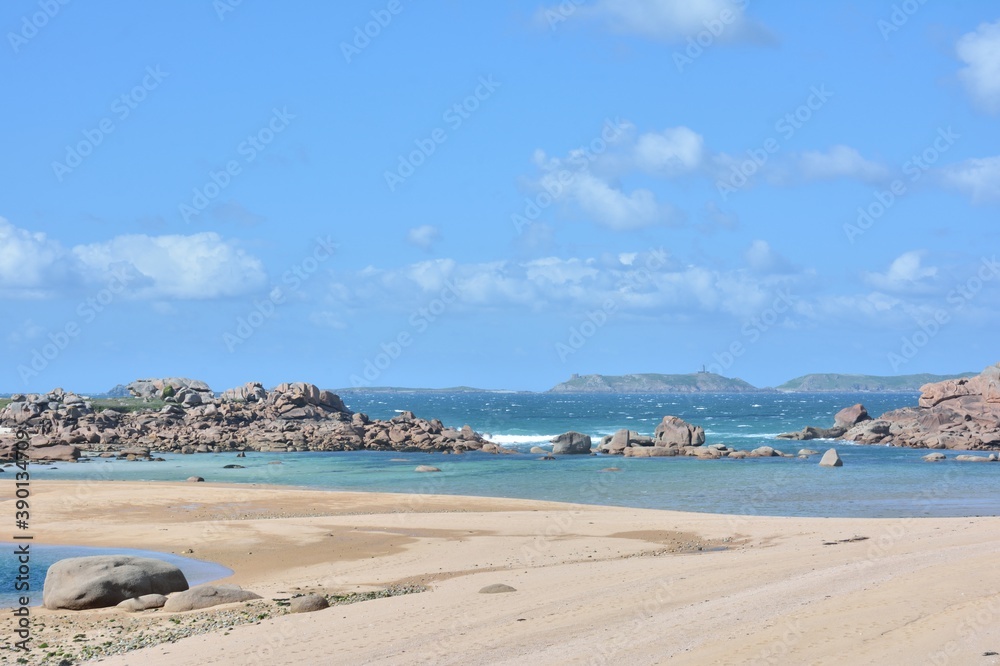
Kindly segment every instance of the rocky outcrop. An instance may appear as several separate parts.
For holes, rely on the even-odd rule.
[[[871,420],[871,418],[863,405],[859,403],[841,410],[835,415],[835,427],[844,429],[845,431],[863,422]]]
[[[821,428],[812,426],[807,426],[800,431],[778,434],[775,438],[782,439],[804,441],[816,439],[835,439],[846,433],[846,427]]]
[[[923,385],[917,406],[887,412],[875,420],[856,425],[843,435],[844,439],[866,444],[876,444],[935,449],[984,450],[1000,450],[1000,364],[988,367],[977,377],[954,379]]]
[[[613,434],[603,437],[600,444],[597,448],[600,452],[612,454],[622,454],[626,448],[633,447],[648,446],[652,446],[654,442],[652,437],[640,435],[638,432],[626,429],[620,429]]]
[[[128,556],[91,556],[59,560],[48,569],[43,588],[43,605],[49,609],[81,610],[114,606],[125,600],[152,594],[167,594],[188,589],[188,582],[179,568],[160,560]]]
[[[675,416],[665,416],[655,430],[654,435],[654,446],[676,448],[690,446],[701,446],[705,441],[704,429],[700,426],[694,426]]]
[[[404,412],[386,421],[369,419],[365,414],[351,412],[336,394],[306,383],[283,383],[268,392],[255,382],[227,391],[215,398],[202,381],[169,379],[134,382],[129,386],[144,395],[178,386],[161,409],[122,413],[108,409],[96,412],[85,399],[58,389],[48,394],[12,396],[12,402],[0,411],[0,426],[22,426],[32,433],[42,433],[30,443],[29,454],[38,460],[72,461],[86,450],[145,460],[158,451],[184,453],[234,451],[315,451],[380,450],[407,452],[430,451],[462,452],[476,450],[505,454],[508,450],[493,446],[470,427],[447,428],[441,421],[418,418],[411,412]],[[0,434],[0,459],[10,461],[14,434]]]
[[[183,397],[177,398],[187,393],[200,394],[204,397],[213,397],[212,390],[205,382],[186,378],[164,378],[162,379],[139,379],[129,384],[125,387],[134,397],[152,399],[165,399],[173,396],[177,401],[181,401]]]
[[[592,440],[590,436],[579,432],[571,431],[562,434],[550,440],[553,445],[552,454],[591,454]]]

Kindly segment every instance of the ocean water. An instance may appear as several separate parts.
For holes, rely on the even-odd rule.
[[[10,543],[0,543],[0,608],[16,607],[20,596],[27,594],[30,599],[30,606],[41,606],[43,585],[48,568],[55,562],[65,558],[99,555],[127,555],[157,559],[166,561],[180,568],[191,586],[213,581],[233,574],[230,569],[217,564],[165,553],[125,548],[95,548],[71,546],[47,546],[23,541],[18,544]],[[15,592],[19,565],[15,550],[24,543],[30,543],[30,569],[28,581],[31,589],[26,592]]]
[[[165,455],[166,462],[132,462],[98,459],[84,463],[34,467],[33,483],[43,484],[46,479],[182,480],[196,474],[209,481],[274,484],[323,489],[509,497],[741,515],[887,517],[1000,515],[1000,464],[926,463],[920,459],[927,451],[816,440],[809,442],[775,440],[774,435],[809,425],[830,426],[838,409],[862,401],[874,417],[890,409],[916,404],[917,394],[786,394],[620,395],[488,393],[356,393],[344,395],[347,406],[376,418],[390,418],[403,409],[456,426],[465,424],[522,453],[509,455],[366,452],[248,453],[246,458],[235,459],[235,454]],[[527,450],[569,429],[590,434],[595,440],[622,427],[650,435],[664,415],[674,415],[705,428],[707,441],[747,450],[766,444],[792,454],[805,447],[821,451],[835,445],[845,464],[841,469],[819,468],[817,456],[807,459],[698,460],[689,458],[626,459],[618,456],[563,456],[547,462]],[[418,463],[438,466],[442,473],[418,474],[413,471]],[[222,469],[231,462],[246,466],[242,469]]]

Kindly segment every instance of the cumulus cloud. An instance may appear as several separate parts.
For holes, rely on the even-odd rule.
[[[720,270],[694,265],[681,265],[661,250],[624,252],[603,257],[575,258],[547,257],[521,261],[502,261],[462,263],[444,259],[392,269],[368,268],[356,274],[338,276],[328,295],[328,302],[347,308],[361,308],[372,302],[396,304],[402,309],[433,298],[450,284],[462,295],[457,308],[478,309],[515,308],[549,312],[554,311],[577,312],[587,308],[601,307],[610,299],[621,312],[640,316],[680,319],[698,313],[726,314],[741,317],[750,316],[773,301],[776,290],[791,283],[798,276],[757,273],[746,270]]]
[[[636,166],[644,171],[668,176],[675,176],[693,172],[701,167],[705,158],[704,140],[701,135],[687,127],[681,126],[674,128],[669,128],[661,132],[646,133],[637,138],[634,148],[634,159]]]
[[[717,42],[771,42],[773,38],[767,29],[747,16],[743,6],[730,0],[596,0],[591,3],[576,6],[570,12],[565,9],[566,4],[549,6],[541,11],[540,18],[555,26],[562,19],[569,20],[580,19],[598,23],[619,34],[637,35],[645,38],[672,43],[684,42],[688,38],[713,27]]]
[[[814,151],[804,152],[798,156],[797,162],[798,170],[806,180],[827,180],[839,178],[848,178],[870,183],[884,182],[890,175],[890,171],[886,166],[864,158],[856,149],[843,145],[837,145],[825,152]]]
[[[974,203],[984,203],[992,201],[1000,201],[1000,156],[970,159],[941,169],[939,174],[944,185],[970,196]]]
[[[920,250],[906,252],[894,259],[885,273],[866,273],[865,278],[868,283],[881,290],[891,292],[901,292],[926,291],[929,285],[927,280],[938,275],[937,267],[923,265],[923,259],[927,252]]]
[[[0,293],[12,297],[50,297],[105,284],[116,271],[126,270],[133,277],[128,284],[130,297],[159,300],[182,299],[207,299],[238,295],[264,287],[266,276],[262,263],[216,233],[207,232],[191,235],[122,235],[109,240],[66,248],[60,242],[41,233],[23,230],[0,218]]]
[[[573,207],[596,223],[614,230],[625,231],[661,224],[677,224],[684,216],[668,202],[659,201],[654,193],[646,188],[626,189],[620,178],[635,171],[663,177],[677,177],[696,171],[702,164],[704,157],[703,137],[684,126],[634,136],[634,127],[626,121],[619,124],[620,129],[613,141],[602,144],[604,150],[597,152],[581,148],[573,149],[564,157],[551,157],[539,148],[532,157],[541,174],[529,184],[535,190]]]
[[[441,233],[438,227],[431,225],[423,225],[409,229],[407,235],[407,242],[425,251],[430,251],[434,243],[440,239]]]
[[[990,113],[1000,112],[1000,21],[993,23],[982,23],[976,30],[961,37],[956,44],[956,53],[966,66],[959,70],[958,75],[972,99]]]
[[[63,286],[68,282],[73,271],[72,258],[67,256],[65,248],[57,241],[40,232],[32,232],[16,227],[4,218],[0,218],[0,294],[16,295],[23,297],[42,297]]]
[[[791,264],[786,259],[773,249],[767,241],[761,240],[754,240],[744,253],[744,259],[750,270],[758,274],[782,274],[792,272]]]

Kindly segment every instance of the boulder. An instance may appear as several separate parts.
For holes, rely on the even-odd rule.
[[[552,454],[589,454],[591,450],[592,441],[590,436],[575,431],[571,431],[560,435],[550,440],[553,445]]]
[[[129,612],[137,612],[151,609],[162,608],[168,598],[161,594],[149,594],[138,597],[126,599],[115,606]]]
[[[762,446],[752,450],[748,453],[748,457],[774,457],[779,456],[782,454],[771,446]]]
[[[219,605],[247,601],[261,598],[260,596],[234,585],[200,585],[169,596],[162,610],[168,612],[179,612],[202,609]]]
[[[290,601],[289,610],[292,613],[301,613],[318,611],[328,608],[330,604],[327,599],[323,596],[315,594],[310,594],[294,598]]]
[[[484,587],[479,590],[479,594],[491,594],[515,592],[518,590],[506,584],[493,584]]]
[[[843,428],[846,431],[862,422],[872,420],[863,404],[859,403],[841,410],[835,415],[835,427]]]
[[[844,465],[836,450],[831,448],[824,453],[819,463],[819,466],[828,467],[840,467]]]
[[[81,610],[114,606],[125,600],[152,594],[166,594],[187,590],[189,585],[180,568],[157,559],[117,555],[107,556],[102,555],[59,560],[50,567],[46,576],[43,589],[43,605],[49,609]]]
[[[932,462],[942,461],[946,459],[945,454],[938,452],[932,452],[922,457],[923,461]]]
[[[203,482],[206,480],[202,477],[198,476],[191,476],[186,479],[187,482]]]
[[[675,416],[663,416],[662,422],[656,427],[654,434],[654,445],[660,447],[672,447],[699,446],[705,443],[704,429],[700,426],[694,426]]]
[[[441,472],[441,470],[437,467],[426,465],[420,465],[415,468],[414,472],[426,473]]]

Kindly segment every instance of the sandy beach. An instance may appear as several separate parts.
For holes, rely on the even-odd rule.
[[[333,492],[222,484],[101,482],[41,482],[33,488],[34,543],[145,548],[219,562],[235,571],[228,580],[265,597],[247,610],[243,604],[174,616],[155,610],[130,615],[117,610],[58,612],[35,609],[33,663],[59,663],[42,657],[56,646],[98,645],[123,632],[150,636],[169,627],[218,624],[213,631],[99,660],[106,665],[261,664],[674,664],[1000,664],[1000,572],[994,562],[1000,546],[1000,518],[850,519],[743,517],[483,498]],[[427,590],[290,616],[275,600],[309,592],[333,595],[421,585]],[[517,591],[482,595],[479,589],[500,582]],[[234,612],[258,613],[249,624],[231,621]],[[11,618],[2,619],[4,639],[12,635]],[[13,515],[12,500],[0,503],[6,515]],[[3,481],[5,497],[13,497],[9,479]]]

